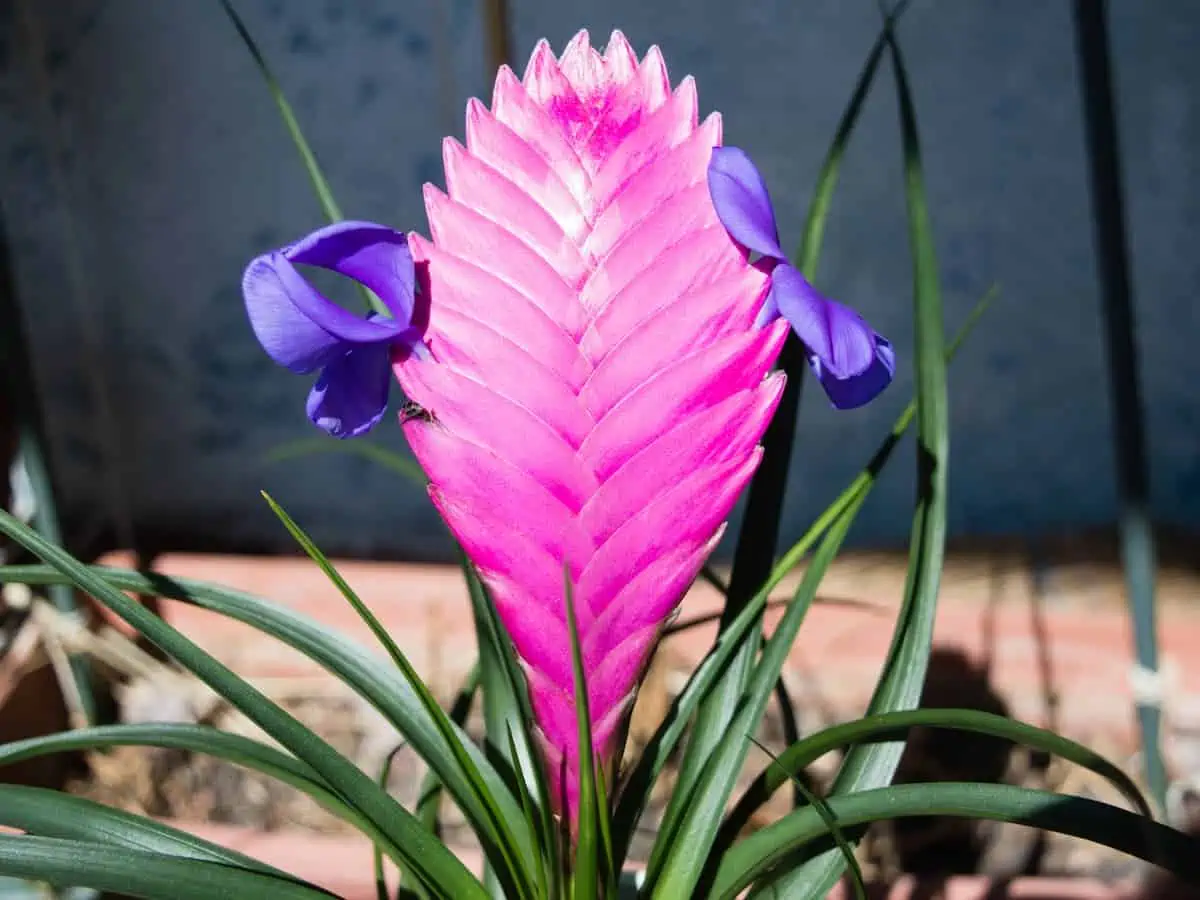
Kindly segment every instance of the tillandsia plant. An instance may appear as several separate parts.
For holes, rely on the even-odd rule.
[[[76,585],[115,612],[245,713],[274,744],[187,723],[97,727],[0,746],[0,764],[62,750],[141,744],[204,752],[271,775],[311,796],[366,836],[402,873],[396,896],[444,898],[821,897],[854,859],[851,844],[873,819],[935,814],[1005,819],[1081,835],[1200,878],[1200,861],[1189,838],[1154,822],[1139,793],[1122,771],[1078,744],[1034,727],[974,711],[915,710],[929,648],[944,528],[946,424],[941,316],[911,101],[890,18],[868,61],[826,161],[796,265],[783,254],[767,189],[746,153],[723,145],[719,117],[701,120],[691,79],[673,88],[657,48],[639,57],[619,32],[600,54],[581,31],[558,58],[540,42],[521,80],[502,67],[491,107],[469,103],[465,144],[445,142],[447,192],[426,188],[431,238],[339,218],[300,241],[253,260],[243,279],[251,327],[276,363],[317,377],[306,408],[311,421],[334,437],[360,436],[384,420],[393,377],[407,396],[399,421],[427,480],[430,495],[462,549],[481,644],[477,678],[487,708],[486,746],[476,746],[461,729],[474,681],[447,716],[385,630],[302,529],[271,499],[282,522],[369,625],[390,657],[385,661],[288,608],[217,585],[82,564],[1,511],[0,529],[47,564],[0,567],[0,581]],[[809,367],[835,407],[856,408],[881,393],[894,375],[894,350],[855,312],[821,295],[811,284],[822,224],[845,144],[882,55],[890,48],[898,88],[914,257],[917,395],[861,475],[738,603],[731,600],[716,640],[643,753],[625,770],[620,765],[626,719],[647,661],[716,541],[740,491],[782,491],[769,422],[797,402],[784,386]],[[910,575],[893,643],[867,717],[798,738],[737,798],[733,787],[815,589],[895,444],[915,419],[922,456]],[[316,898],[330,893],[262,863],[154,822],[51,791],[0,786],[0,823],[22,832],[0,834],[0,873],[171,900],[247,897]],[[374,705],[429,767],[429,785],[411,811],[317,735],[123,592],[171,596],[245,622],[309,655]],[[1139,811],[997,784],[888,785],[906,729],[923,725],[988,733],[1057,753],[1110,779]],[[805,792],[793,811],[759,832],[738,838],[750,814],[814,760],[836,749],[847,755],[826,798]],[[678,780],[646,861],[634,862],[628,848],[652,787],[693,721]],[[446,793],[483,847],[484,873],[470,871],[438,836],[436,795]],[[304,276],[302,266],[330,269],[362,284],[370,304],[365,317],[329,302]],[[766,638],[760,622],[771,591],[807,556],[804,578]],[[329,193],[275,83],[268,79],[321,189]],[[376,877],[380,900],[393,896],[381,866]]]
[[[341,222],[252,262],[243,283],[249,318],[272,359],[299,372],[324,367],[307,405],[313,421],[336,436],[360,434],[380,419],[387,402],[387,356],[406,395],[429,415],[404,417],[404,434],[430,480],[430,496],[483,579],[521,662],[545,761],[553,781],[563,769],[567,782],[552,785],[552,799],[574,808],[580,763],[564,573],[572,593],[587,684],[593,751],[609,778],[638,680],[667,620],[722,533],[724,520],[761,459],[760,439],[782,393],[784,375],[770,371],[792,325],[836,405],[859,406],[887,385],[893,370],[892,350],[855,313],[819,295],[782,257],[769,198],[757,170],[742,151],[722,147],[718,113],[699,123],[695,84],[689,77],[673,92],[661,54],[654,48],[640,62],[621,32],[614,33],[602,56],[581,31],[558,60],[544,40],[535,50],[522,82],[506,67],[497,78],[491,111],[474,100],[467,108],[466,147],[449,138],[444,145],[447,193],[427,184],[425,196],[433,241],[365,223]],[[295,268],[305,262],[351,277],[383,299],[394,318],[364,321],[320,295]],[[750,264],[751,248],[770,264]],[[414,271],[422,289],[414,301]]]

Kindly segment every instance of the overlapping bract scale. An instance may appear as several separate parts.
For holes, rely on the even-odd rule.
[[[435,416],[403,423],[407,438],[430,478],[433,501],[485,579],[525,669],[550,773],[566,772],[561,789],[569,808],[576,797],[579,753],[563,580],[564,567],[572,582],[586,669],[597,752],[610,761],[637,683],[664,622],[696,575],[762,454],[758,443],[779,399],[783,376],[770,374],[788,325],[755,326],[768,284],[717,219],[706,183],[707,164],[722,135],[719,115],[698,123],[696,90],[690,78],[673,91],[656,47],[640,59],[618,31],[600,54],[581,31],[559,58],[539,43],[521,81],[506,67],[497,76],[492,104],[468,103],[465,145],[449,139],[444,146],[447,192],[425,188],[432,242],[412,235],[429,358],[396,358],[395,373],[408,396]]]

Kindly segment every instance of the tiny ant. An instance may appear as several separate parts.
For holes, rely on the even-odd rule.
[[[437,419],[435,414],[413,401],[409,400],[402,405],[399,416],[401,425],[414,420],[429,423],[435,423]]]

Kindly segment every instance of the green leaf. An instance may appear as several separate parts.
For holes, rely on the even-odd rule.
[[[441,833],[439,819],[440,804],[443,793],[443,785],[435,770],[431,768],[426,772],[419,789],[416,813],[418,820],[432,833],[440,837]],[[471,670],[452,703],[449,715],[450,719],[459,729],[463,729],[479,687],[480,673],[478,663]],[[414,887],[419,890],[419,883],[414,882]]]
[[[460,801],[480,840],[489,862],[498,867],[500,877],[506,888],[518,896],[528,895],[532,888],[531,868],[533,864],[532,834],[521,829],[520,808],[515,798],[507,791],[493,793],[475,761],[467,752],[457,730],[418,674],[383,626],[312,540],[275,500],[263,491],[263,497],[284,526],[358,614],[379,641],[416,695],[426,714],[449,748],[460,777],[471,789],[471,793]]]
[[[390,900],[384,864],[384,850],[376,843],[372,849],[374,875],[377,900]],[[406,741],[398,744],[386,755],[380,769],[376,782],[381,789],[387,791],[393,765],[397,755],[405,749],[408,745]],[[419,881],[417,881],[419,896],[423,897],[428,896],[419,889]]]
[[[395,668],[325,625],[301,613],[244,592],[191,579],[178,579],[159,574],[92,566],[85,568],[103,583],[118,590],[177,599],[240,621],[294,648],[315,661],[374,706],[413,746],[418,755],[439,773],[456,802],[470,789],[449,763],[452,752],[426,714],[410,685]],[[46,566],[0,566],[0,583],[12,581],[33,584],[60,583],[72,580]],[[504,787],[503,782],[461,730],[455,729],[485,778],[495,778],[495,784]]]
[[[784,393],[763,439],[765,455],[751,482],[722,623],[726,628],[770,574],[778,541],[778,531],[794,437],[801,384],[807,368],[804,351],[795,336],[791,334],[779,359],[788,379]],[[680,764],[677,785],[663,819],[672,819],[679,813],[678,806],[689,793],[708,759],[722,739],[734,717],[759,644],[761,621],[755,623],[744,644],[729,662],[721,679],[701,706]],[[868,57],[823,162],[805,225],[796,265],[813,282],[825,228],[844,153],[856,125],[886,43],[881,34]],[[902,7],[893,16],[903,15]]]
[[[262,773],[303,792],[338,817],[366,832],[372,829],[355,810],[344,802],[309,766],[270,746],[243,736],[200,725],[177,723],[153,723],[100,726],[29,738],[0,745],[0,767],[29,759],[58,753],[126,746],[139,746],[177,749],[208,755],[245,768]]]
[[[571,892],[571,900],[597,900],[600,896],[600,844],[598,831],[599,817],[608,815],[608,811],[599,806],[597,789],[596,764],[593,747],[590,708],[586,675],[580,642],[569,570],[564,567],[565,604],[568,629],[571,642],[575,709],[578,734],[579,758],[578,763],[579,773],[577,805],[573,811],[575,839]],[[566,785],[570,778],[569,765],[564,756],[563,765],[563,790],[567,790]]]
[[[279,84],[261,51],[238,14],[230,0],[221,0],[221,4],[253,58],[282,118],[291,139],[299,153],[322,208],[330,222],[337,222],[343,219],[343,215],[323,174],[315,155],[303,134],[297,119]]]
[[[867,711],[874,713],[915,708],[919,702],[931,649],[934,617],[944,555],[949,428],[941,296],[934,247],[925,194],[916,121],[905,66],[889,22],[885,21],[885,35],[890,47],[899,104],[911,249],[913,257],[918,439],[917,456],[918,501],[914,518],[905,593],[891,647]],[[830,791],[837,794],[885,785],[891,781],[903,749],[902,743],[890,743],[855,749],[847,755]],[[797,896],[824,897],[844,869],[840,855],[830,853],[801,868],[780,887],[785,894],[802,890]]]
[[[407,864],[439,897],[484,899],[486,895],[478,881],[454,855],[422,828],[414,817],[345,757],[284,710],[182,634],[61,549],[50,544],[6,512],[0,511],[0,531],[58,570],[212,688],[298,758],[309,765],[374,828],[373,839],[380,841],[400,864]]]
[[[524,682],[509,640],[485,587],[470,561],[460,549],[460,563],[467,584],[477,636],[485,732],[491,756],[509,767],[514,788],[520,795],[528,795],[531,805],[541,813],[529,833],[537,835],[542,848],[557,846],[557,831],[548,802],[548,789],[529,737],[527,724],[532,718]],[[494,895],[504,899],[498,885],[490,885]],[[485,884],[493,879],[485,876]]]
[[[898,785],[825,798],[841,829],[850,834],[873,822],[915,816],[950,816],[1010,822],[1081,838],[1168,868],[1190,883],[1200,885],[1200,859],[1194,838],[1129,811],[1093,800],[1007,785],[946,782]],[[828,847],[828,829],[815,809],[806,806],[738,842],[723,860],[710,898],[731,900],[771,871],[773,867],[788,863],[791,851],[801,851],[807,857]],[[779,896],[796,896],[784,892],[781,886]]]
[[[544,859],[537,869],[539,897],[559,897],[558,879],[561,873],[558,854],[552,851],[549,855],[551,856],[552,868],[548,875]],[[531,831],[537,831],[541,825],[535,811],[537,804],[529,792],[524,779],[518,778],[516,784],[521,801],[523,814],[528,827]],[[543,839],[542,848],[544,854],[550,848],[558,848],[557,835],[548,832]],[[510,758],[519,758],[514,735],[511,730],[508,736]]]
[[[800,727],[797,719],[793,702],[781,672],[775,683],[773,691],[779,711],[781,734],[785,745],[789,746],[800,740]],[[793,793],[793,808],[804,804],[806,787],[797,780],[795,789]],[[815,604],[818,598],[814,597],[811,603]]]
[[[790,604],[766,644],[738,706],[737,714],[694,785],[691,792],[678,807],[683,811],[676,819],[663,821],[647,869],[647,893],[654,897],[656,890],[666,897],[691,897],[716,872],[713,845],[725,807],[734,788],[749,746],[748,738],[759,723],[788,653],[827,568],[832,561],[866,497],[866,493],[850,506],[824,536],[809,564]]]
[[[267,454],[267,461],[274,463],[289,461],[315,454],[343,454],[360,456],[385,468],[422,487],[428,483],[425,473],[415,461],[399,453],[364,440],[333,441],[319,437],[290,441],[278,446]]]
[[[440,835],[438,816],[444,786],[436,771],[430,768],[422,781],[418,795],[417,815],[422,824],[433,833]],[[467,678],[457,694],[450,710],[449,717],[459,730],[463,729],[480,683],[480,670],[477,663],[469,672]]]
[[[148,900],[244,900],[251,897],[269,897],[273,900],[328,900],[333,894],[290,878],[235,867],[227,864],[162,855],[148,850],[123,849],[116,853],[111,846],[94,842],[22,835],[0,834],[0,874],[43,882],[62,887],[85,887]]]
[[[780,769],[793,783],[796,791],[808,805],[816,809],[826,827],[836,843],[838,849],[851,872],[855,890],[856,900],[866,900],[866,888],[865,879],[860,865],[855,855],[853,847],[845,837],[834,816],[823,799],[811,791],[803,782],[797,773]],[[750,740],[771,759],[773,765],[777,765],[778,759],[765,746],[751,736]]]
[[[145,850],[161,855],[220,863],[238,868],[261,872],[290,879],[288,874],[245,855],[142,816],[111,808],[87,799],[48,789],[18,785],[0,784],[0,824],[38,836],[80,840],[103,844],[118,850],[131,849]]]
[[[725,846],[731,845],[757,808],[763,805],[790,776],[799,773],[826,754],[844,748],[883,742],[903,741],[913,727],[939,728],[988,735],[1055,755],[1104,777],[1142,814],[1152,818],[1151,809],[1135,783],[1121,769],[1087,747],[1049,731],[1004,717],[974,710],[920,708],[913,710],[877,714],[823,729],[790,746],[752,782],[721,826]]]
[[[532,713],[523,677],[509,638],[502,625],[486,588],[470,561],[460,549],[460,564],[465,577],[475,625],[480,656],[480,674],[484,705],[483,710],[486,730],[493,747],[512,766],[515,773],[523,775],[527,788],[542,806],[548,791],[527,734],[526,723],[532,721]],[[515,737],[517,754],[516,758],[510,756],[509,737]]]

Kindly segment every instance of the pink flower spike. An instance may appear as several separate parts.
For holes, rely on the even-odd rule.
[[[433,240],[410,236],[420,289],[413,319],[424,327],[425,354],[395,354],[392,368],[408,396],[431,414],[402,421],[407,440],[428,475],[434,503],[487,584],[527,676],[552,800],[570,820],[578,799],[579,759],[570,643],[563,592],[563,566],[570,577],[585,664],[595,749],[610,785],[626,718],[658,636],[724,529],[725,520],[761,458],[760,441],[782,393],[783,375],[770,373],[787,333],[787,322],[757,323],[770,283],[720,222],[706,183],[711,150],[722,142],[719,115],[700,120],[694,82],[689,77],[673,88],[656,47],[639,58],[622,33],[615,31],[602,53],[582,30],[559,57],[540,41],[521,80],[505,67],[497,76],[491,107],[469,102],[464,145],[448,139],[444,149],[447,191],[427,186],[425,196]]]

